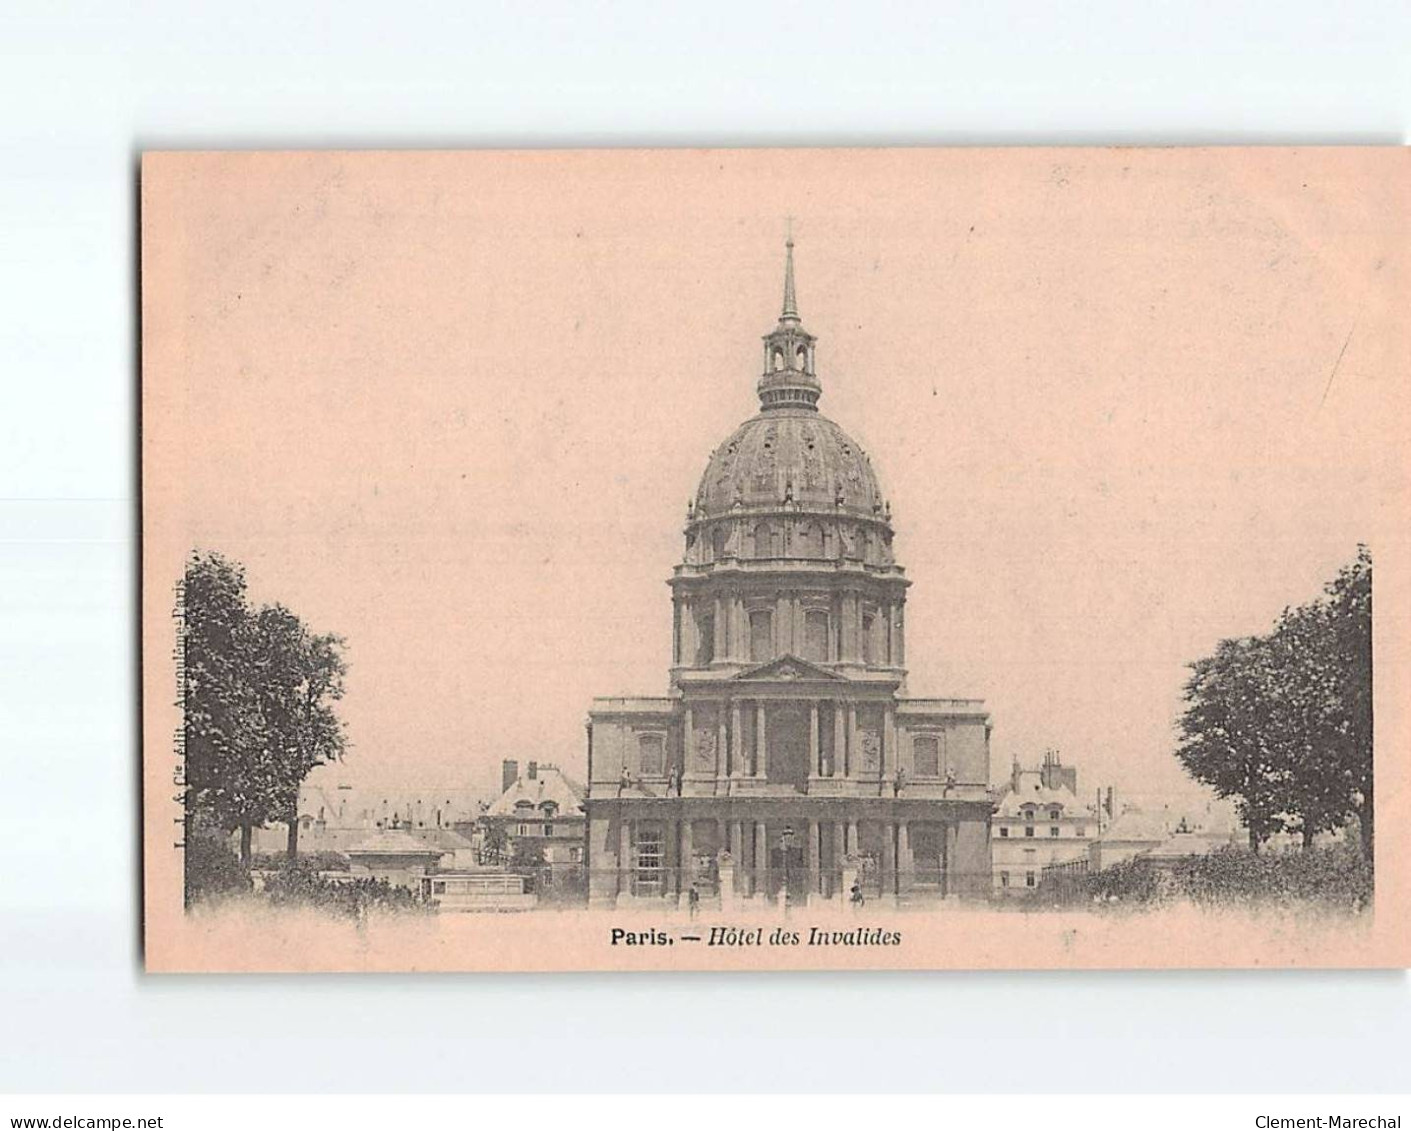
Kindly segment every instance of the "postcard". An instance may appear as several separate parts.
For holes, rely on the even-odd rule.
[[[798,970],[1407,966],[1411,961],[1411,761],[1408,738],[1411,165],[1399,147],[147,153],[140,168],[144,945],[151,972]]]

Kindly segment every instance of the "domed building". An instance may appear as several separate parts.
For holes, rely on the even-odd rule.
[[[665,698],[597,698],[588,723],[588,861],[590,901],[598,906],[683,898],[693,886],[703,898],[844,901],[857,883],[865,898],[885,901],[986,893],[990,882],[989,719],[981,700],[910,698],[905,687],[905,601],[909,581],[894,555],[891,511],[867,454],[843,429],[817,411],[822,389],[815,365],[816,339],[803,328],[796,305],[792,239],[787,245],[783,306],[777,326],[764,337],[758,411],[714,450],[686,514],[684,556],[669,581],[673,597],[673,659]]]

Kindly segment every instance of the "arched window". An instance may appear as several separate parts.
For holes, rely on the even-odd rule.
[[[824,556],[823,545],[823,532],[822,527],[816,524],[805,524],[799,532],[798,556],[808,558],[820,558]]]
[[[829,658],[829,634],[830,622],[828,612],[823,610],[809,610],[805,612],[804,658],[817,662],[826,662]]]
[[[781,350],[773,350],[772,367],[775,372],[783,371],[784,366],[784,356]]]
[[[665,766],[664,743],[661,735],[639,735],[638,742],[640,774],[645,777],[659,777],[665,775]]]
[[[773,524],[766,522],[759,522],[754,529],[754,557],[760,558],[778,557],[778,545],[777,532]]]
[[[712,542],[713,556],[714,560],[719,561],[725,557],[726,546],[728,535],[724,527],[716,527],[712,533]]]
[[[807,369],[807,351],[805,346],[799,345],[796,351],[796,368],[802,371]]]
[[[876,655],[875,638],[876,616],[871,612],[865,612],[862,618],[862,658],[864,663],[869,665],[875,662]]]
[[[935,735],[918,735],[913,742],[914,773],[919,777],[936,777],[940,776],[939,742]]]
[[[750,656],[752,661],[762,662],[771,659],[773,655],[772,616],[770,610],[752,610],[749,615],[750,637]]]
[[[540,803],[539,810],[544,819],[549,820],[555,817],[558,811],[558,807],[556,803],[551,800],[547,800]]]

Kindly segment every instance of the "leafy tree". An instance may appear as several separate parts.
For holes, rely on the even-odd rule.
[[[270,751],[273,779],[270,783],[274,815],[285,820],[288,830],[287,855],[293,859],[298,853],[298,801],[300,788],[311,769],[342,757],[346,743],[343,727],[332,706],[342,695],[346,666],[341,654],[343,639],[332,635],[311,635],[300,619],[281,604],[263,607],[254,617],[256,693]]]
[[[1178,723],[1182,741],[1176,754],[1193,777],[1212,786],[1220,796],[1235,798],[1255,852],[1271,833],[1287,828],[1298,831],[1307,850],[1318,833],[1343,827],[1353,815],[1358,818],[1365,854],[1370,861],[1373,845],[1371,590],[1371,559],[1366,547],[1360,547],[1355,561],[1342,569],[1317,601],[1285,611],[1269,636],[1222,641],[1214,655],[1196,662],[1185,688],[1186,709]]]
[[[1374,833],[1372,751],[1372,663],[1371,558],[1366,546],[1361,546],[1355,561],[1339,571],[1320,599],[1283,613],[1272,639],[1284,655],[1283,681],[1277,689],[1288,772],[1285,781],[1286,808],[1295,816],[1306,848],[1318,832],[1342,827],[1353,814],[1358,818],[1364,852],[1371,859]]]
[[[1240,819],[1248,830],[1250,848],[1257,853],[1267,837],[1283,829],[1279,757],[1273,748],[1272,711],[1268,690],[1274,659],[1264,638],[1247,638],[1221,641],[1214,655],[1195,662],[1183,694],[1188,705],[1178,724],[1182,740],[1176,755],[1191,776],[1211,786],[1220,797],[1234,798]]]
[[[187,787],[185,798],[188,832],[197,813],[204,814],[221,829],[240,831],[240,862],[249,866],[253,828],[278,819],[290,822],[289,856],[297,855],[297,799],[302,782],[314,766],[341,756],[346,746],[343,728],[332,707],[343,693],[342,639],[332,635],[311,635],[296,615],[278,604],[253,611],[248,604],[243,568],[216,553],[191,556],[185,573],[185,704]]]
[[[204,556],[193,554],[185,571],[184,687],[186,776],[185,813],[188,844],[192,843],[198,816],[204,814],[220,829],[241,831],[241,862],[249,866],[252,829],[271,817],[271,783],[262,718],[251,677],[256,653],[243,568],[214,553]]]

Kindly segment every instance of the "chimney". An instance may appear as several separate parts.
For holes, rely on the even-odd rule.
[[[518,778],[518,764],[516,760],[505,759],[502,764],[502,793],[508,791],[513,785]]]
[[[529,761],[527,765],[527,778],[532,781],[537,779],[538,763],[535,761]]]

